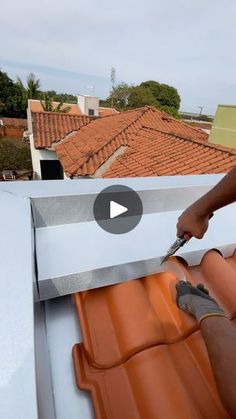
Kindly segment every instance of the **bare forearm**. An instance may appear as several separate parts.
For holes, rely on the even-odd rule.
[[[202,215],[208,215],[221,208],[235,201],[236,201],[236,167],[230,171],[218,184],[205,195],[193,204],[195,207],[199,208]]]
[[[227,318],[223,317],[211,316],[213,317],[208,317],[201,322],[201,329],[207,348],[210,360],[214,374],[217,386],[223,402],[225,406],[232,418],[236,418],[236,339],[236,329]]]

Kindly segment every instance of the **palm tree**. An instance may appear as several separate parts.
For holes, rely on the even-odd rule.
[[[44,95],[44,99],[40,101],[42,107],[45,112],[49,112],[64,113],[68,113],[71,109],[71,107],[67,106],[63,108],[64,104],[63,102],[60,102],[54,109],[53,104],[53,96],[51,96],[45,93]]]
[[[21,92],[22,102],[22,107],[26,109],[28,104],[28,99],[37,99],[39,96],[40,90],[39,92],[40,86],[40,80],[35,78],[37,77],[32,73],[29,73],[27,77],[27,81],[26,88],[20,77],[17,76],[16,84],[19,86]]]
[[[29,73],[29,74],[27,77],[27,93],[28,99],[37,99],[39,95],[39,90],[41,85],[39,79],[36,79],[36,77],[33,73]]]

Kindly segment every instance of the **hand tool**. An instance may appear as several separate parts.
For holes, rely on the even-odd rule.
[[[167,252],[167,254],[161,259],[161,263],[160,264],[164,263],[170,256],[174,255],[177,251],[181,247],[185,244],[191,239],[192,235],[189,233],[184,233],[180,238],[179,236],[171,246]]]
[[[177,238],[175,242],[172,244],[167,253],[161,260],[161,261],[160,265],[164,263],[168,258],[176,253],[179,249],[181,247],[189,241],[192,237],[191,233],[187,233],[187,232],[182,235],[182,236]],[[209,215],[209,220],[214,216],[214,212]]]

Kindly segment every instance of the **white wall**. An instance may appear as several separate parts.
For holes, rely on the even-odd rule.
[[[94,109],[94,114],[95,116],[99,116],[99,98],[97,97],[82,95],[78,95],[78,104],[82,113],[85,115],[89,115],[89,109]]]
[[[34,144],[33,134],[30,134],[30,145],[32,162],[34,175],[35,175],[36,179],[41,179],[41,173],[40,160],[58,160],[58,158],[55,152],[56,151],[52,151],[44,149],[35,149]]]

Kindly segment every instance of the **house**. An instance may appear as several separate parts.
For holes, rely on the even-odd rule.
[[[236,106],[230,105],[219,105],[216,114],[211,132],[209,138],[209,142],[213,144],[219,144],[231,148],[236,149]]]
[[[32,112],[29,107],[28,112],[28,128],[34,179],[62,179],[67,177],[64,173],[60,162],[53,148],[54,145],[73,132],[81,128],[81,126],[88,124],[94,117],[85,116],[77,114],[68,114],[48,112]]]
[[[99,99],[90,96],[78,95],[78,104],[72,104],[64,103],[71,108],[69,112],[65,114],[53,112],[49,113],[44,112],[40,101],[31,99],[28,102],[27,118],[28,120],[28,129],[32,160],[34,179],[56,179],[67,178],[59,161],[54,149],[52,149],[52,144],[54,145],[72,132],[77,130],[89,122],[95,117],[101,117],[118,114],[115,108],[111,108],[99,107]],[[59,102],[53,102],[54,110]]]
[[[236,151],[219,145],[209,143],[207,134],[198,129],[173,118],[155,108],[145,107],[125,112],[102,119],[94,120],[55,146],[56,153],[62,165],[64,171],[68,177],[90,176],[95,177],[125,177],[175,175],[218,173],[226,172],[236,165]]]
[[[98,116],[102,117],[120,113],[114,108],[103,107],[99,106],[99,98],[87,95],[77,95],[77,103],[64,103],[64,107],[69,107],[70,109],[69,114],[79,115]],[[40,100],[30,99],[28,102],[28,106],[31,112],[43,112],[43,108]],[[58,106],[60,102],[53,101],[52,105],[54,110]]]
[[[236,151],[219,145],[208,143],[208,134],[188,124],[169,116],[155,108],[146,107],[115,114],[101,118],[94,116],[37,112],[29,112],[28,117],[33,167],[37,179],[88,177],[124,177],[147,176],[158,176],[162,175],[220,173],[227,171],[236,164]]]

